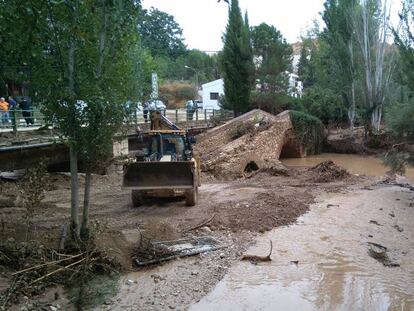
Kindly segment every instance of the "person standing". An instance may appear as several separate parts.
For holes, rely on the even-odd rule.
[[[9,103],[5,101],[5,99],[6,98],[2,97],[0,99],[0,114],[1,124],[4,125],[9,122]]]
[[[189,102],[188,100],[186,105],[187,113],[187,120],[191,120],[193,119],[194,109],[195,111],[194,107],[194,103],[193,100],[189,100]]]
[[[17,103],[12,96],[10,96],[8,97],[9,109],[9,117],[10,117],[12,121],[12,125],[14,129],[16,126],[16,111],[15,111],[17,107]]]
[[[34,125],[34,121],[33,120],[31,111],[30,102],[25,98],[23,98],[23,99],[19,104],[20,109],[22,110],[22,114],[26,122],[26,126],[29,126]]]
[[[148,102],[145,102],[143,106],[143,110],[144,120],[146,124],[148,121],[149,106]]]

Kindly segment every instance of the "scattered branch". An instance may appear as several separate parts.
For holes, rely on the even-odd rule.
[[[213,214],[213,216],[205,221],[204,221],[198,225],[195,226],[187,229],[183,231],[181,232],[183,233],[188,232],[194,230],[195,230],[204,226],[210,222],[215,218],[216,214]]]

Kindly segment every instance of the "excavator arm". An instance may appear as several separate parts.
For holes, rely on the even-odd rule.
[[[176,130],[181,131],[182,129],[172,122],[159,111],[152,111],[150,115],[151,125],[151,130],[157,131],[162,130]]]

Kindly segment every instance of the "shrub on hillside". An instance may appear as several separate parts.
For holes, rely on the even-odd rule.
[[[273,114],[277,114],[282,112],[286,110],[302,110],[300,106],[300,101],[295,98],[283,93],[268,93],[252,92],[250,100],[250,109],[260,109]]]
[[[177,108],[181,108],[185,107],[186,100],[196,99],[197,95],[197,90],[194,86],[189,84],[176,82],[171,82],[173,83],[168,83],[160,86],[159,91],[160,95],[160,99],[164,101],[167,107],[172,109]]]

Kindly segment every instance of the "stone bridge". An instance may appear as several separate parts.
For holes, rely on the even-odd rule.
[[[253,110],[245,114],[229,121],[222,125],[209,130],[198,137],[196,149],[201,155],[201,165],[202,171],[212,174],[217,178],[223,179],[236,178],[244,176],[256,170],[263,168],[269,168],[280,164],[279,157],[306,157],[305,149],[295,136],[292,124],[289,115],[289,111],[285,111],[276,116],[270,114],[260,110]]]

